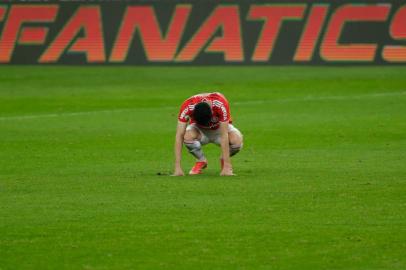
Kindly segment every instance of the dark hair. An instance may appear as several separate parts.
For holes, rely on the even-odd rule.
[[[209,104],[205,102],[200,102],[195,105],[193,113],[193,118],[196,122],[196,123],[201,125],[206,126],[208,125],[212,117],[212,112],[211,108]]]

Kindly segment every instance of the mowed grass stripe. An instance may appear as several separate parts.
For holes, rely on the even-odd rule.
[[[311,96],[295,98],[284,99],[262,100],[251,100],[232,102],[232,105],[244,106],[244,105],[276,103],[295,102],[320,101],[343,100],[363,99],[374,98],[390,97],[397,96],[405,96],[406,92],[384,92],[382,93],[375,93],[360,95],[336,96],[320,96],[322,97]],[[63,117],[87,115],[91,114],[108,113],[124,113],[139,110],[174,110],[178,108],[174,106],[159,106],[161,107],[139,108],[126,108],[122,109],[102,110],[91,111],[73,112],[67,112],[47,114],[23,115],[4,116],[0,116],[0,120],[19,120],[41,118]]]
[[[404,67],[362,68],[227,68],[87,68],[67,67],[38,69],[34,67],[9,67],[0,72],[0,109],[2,117],[30,115],[96,112],[83,115],[0,121],[0,269],[313,269],[405,269],[406,231],[406,166],[406,111],[404,94],[406,82]],[[232,159],[237,177],[225,178],[219,176],[219,148],[211,145],[204,148],[209,160],[209,167],[203,176],[178,178],[170,177],[173,165],[173,142],[179,103],[192,94],[207,88],[224,92],[232,103],[232,112],[236,125],[245,135],[244,150]],[[183,170],[189,170],[194,160],[184,151]]]

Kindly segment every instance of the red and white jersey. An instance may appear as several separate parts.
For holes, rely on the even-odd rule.
[[[232,119],[230,113],[229,103],[222,93],[215,92],[213,93],[204,93],[195,95],[185,100],[182,105],[178,116],[178,120],[182,122],[186,122],[190,121],[190,125],[194,123],[201,128],[212,129],[218,129],[221,122],[227,122],[232,123]],[[213,115],[211,120],[208,126],[203,126],[199,125],[194,121],[193,116],[194,106],[201,102],[207,102],[211,105]]]

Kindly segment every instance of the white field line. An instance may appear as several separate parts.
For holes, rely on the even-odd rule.
[[[360,95],[340,96],[309,96],[297,98],[276,99],[255,101],[251,101],[233,102],[232,105],[243,105],[262,104],[275,103],[296,102],[317,101],[340,100],[349,100],[371,98],[387,97],[398,96],[402,96],[406,95],[406,91],[401,92],[395,92],[377,93]],[[104,110],[73,112],[54,113],[48,114],[16,115],[18,116],[0,116],[0,121],[15,120],[35,119],[42,118],[49,118],[64,117],[75,116],[90,115],[107,113],[114,113],[129,112],[138,110],[165,109],[177,109],[177,107],[171,106],[164,106],[166,107],[142,108],[136,108],[118,109]]]

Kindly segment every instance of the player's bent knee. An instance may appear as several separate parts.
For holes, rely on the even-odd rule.
[[[231,132],[230,134],[229,132],[229,137],[230,145],[240,145],[240,147],[243,143],[243,135],[239,132]]]
[[[242,143],[240,144],[231,144],[229,148],[230,150],[230,156],[233,156],[239,152],[242,148],[243,144]]]
[[[198,131],[192,128],[193,129],[187,130],[186,131],[186,132],[184,136],[184,141],[189,141],[200,140],[200,135]]]
[[[196,134],[194,134],[191,132],[186,132],[184,136],[184,140],[185,144],[187,142],[194,142],[192,141],[197,140],[197,138]]]

